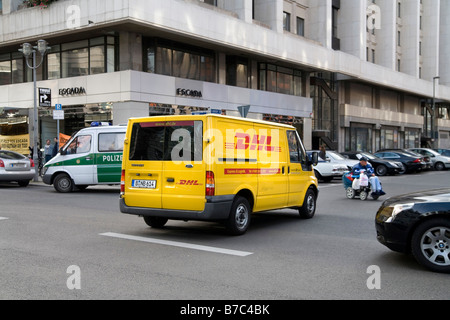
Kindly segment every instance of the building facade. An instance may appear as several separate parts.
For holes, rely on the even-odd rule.
[[[50,47],[37,71],[37,87],[51,89],[51,107],[39,107],[40,142],[56,136],[56,123],[51,114],[56,104],[61,104],[66,116],[61,123],[61,132],[68,135],[96,121],[125,124],[130,117],[208,112],[239,116],[238,106],[250,106],[249,117],[292,124],[298,128],[309,150],[324,142],[331,149],[375,151],[381,148],[429,145],[445,148],[450,146],[450,67],[445,58],[450,55],[450,25],[445,18],[450,12],[448,1],[430,0],[360,0],[203,0],[64,0],[54,1],[47,7],[29,7],[20,0],[1,0],[0,23],[0,140],[10,141],[11,148],[18,141],[17,136],[31,136],[33,131],[33,75],[19,48],[25,42],[35,44],[38,39],[45,39]]]

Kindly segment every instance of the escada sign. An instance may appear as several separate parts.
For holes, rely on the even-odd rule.
[[[65,88],[59,89],[59,94],[60,96],[73,95],[86,94],[86,92],[85,88],[81,87],[75,87],[71,88]]]
[[[179,96],[184,96],[198,98],[202,98],[202,93],[201,91],[186,89],[179,88],[176,90],[176,94]]]

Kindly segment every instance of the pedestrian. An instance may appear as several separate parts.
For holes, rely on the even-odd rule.
[[[319,157],[323,160],[325,161],[326,159],[326,149],[324,144],[320,146],[319,149]]]
[[[59,145],[58,140],[55,136],[54,140],[54,144],[52,152],[52,157],[54,157],[58,154],[59,150]]]
[[[46,140],[46,144],[44,148],[45,162],[46,163],[51,160],[52,156],[53,149],[51,145],[51,141],[52,140],[48,139]]]

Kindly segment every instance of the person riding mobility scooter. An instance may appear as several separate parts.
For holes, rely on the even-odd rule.
[[[352,169],[352,171],[347,173],[343,175],[343,181],[346,192],[347,198],[352,199],[358,196],[361,200],[365,201],[368,197],[371,191],[372,192],[371,197],[376,201],[380,196],[384,196],[386,193],[382,190],[382,186],[379,178],[375,175],[373,167],[368,163],[368,159],[366,157],[362,157],[359,164],[355,165]]]

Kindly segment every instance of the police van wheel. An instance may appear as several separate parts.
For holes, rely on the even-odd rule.
[[[168,221],[168,219],[159,217],[144,217],[144,220],[147,225],[153,228],[162,228]]]
[[[309,189],[305,195],[305,199],[303,205],[299,210],[300,218],[305,219],[311,219],[314,217],[316,209],[316,195],[314,191],[310,189]]]
[[[68,193],[72,191],[73,189],[73,182],[71,178],[66,174],[59,174],[55,179],[53,185],[54,183],[54,187],[58,192],[63,193]]]
[[[243,235],[247,230],[250,224],[252,210],[250,205],[247,199],[243,197],[237,197],[234,201],[231,210],[230,215],[226,223],[226,227],[229,233],[233,235]]]

